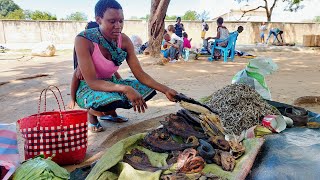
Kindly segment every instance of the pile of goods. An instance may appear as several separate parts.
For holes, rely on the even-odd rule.
[[[243,130],[246,130],[253,126],[261,124],[262,118],[267,115],[280,115],[280,113],[277,109],[270,105],[252,88],[247,85],[243,84],[233,84],[225,87],[215,92],[206,104],[212,109],[217,112],[223,126],[227,132],[233,134],[240,135]]]
[[[227,141],[225,138],[225,131],[221,124],[218,116],[208,107],[196,101],[181,94],[178,94],[177,98],[184,109],[179,110],[176,114],[171,114],[166,117],[165,121],[161,122],[162,127],[151,131],[144,138],[140,145],[154,152],[165,153],[169,154],[167,161],[168,167],[164,167],[160,168],[152,166],[146,154],[142,151],[138,149],[133,149],[124,156],[123,161],[129,164],[135,169],[154,172],[161,169],[168,169],[175,163],[174,173],[162,175],[162,179],[170,179],[180,177],[184,174],[197,173],[201,172],[204,168],[206,164],[210,164],[214,163],[222,167],[223,170],[228,171],[233,171],[236,163],[236,159],[240,158],[245,152],[245,147],[238,140],[235,136]]]

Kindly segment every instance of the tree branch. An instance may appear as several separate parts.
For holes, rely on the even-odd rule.
[[[270,9],[270,13],[271,15],[276,4],[276,2],[279,0],[274,0],[274,1]]]
[[[266,9],[266,7],[264,6],[257,6],[259,7],[255,8],[245,11],[241,11],[243,12],[242,16],[238,19],[238,21],[242,20],[240,19],[243,18],[246,13],[257,10],[257,9],[262,8]]]

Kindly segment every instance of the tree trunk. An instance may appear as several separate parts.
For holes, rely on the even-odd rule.
[[[268,12],[267,10],[267,21],[270,22],[271,22],[271,15],[273,14],[269,13]]]
[[[150,14],[148,34],[149,36],[149,41],[147,50],[152,57],[159,57],[160,55],[161,42],[162,42],[164,31],[164,21],[166,14],[170,1],[171,0],[152,0],[151,5],[151,9]]]

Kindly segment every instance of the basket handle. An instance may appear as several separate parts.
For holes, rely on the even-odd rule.
[[[46,112],[46,99],[47,91],[50,90],[53,94],[55,98],[58,105],[60,117],[60,130],[62,130],[63,119],[62,115],[61,106],[58,99],[57,94],[56,96],[55,92],[50,88],[53,87],[58,90],[58,91],[60,95],[60,99],[61,99],[64,110],[65,110],[64,102],[62,98],[62,96],[60,90],[55,86],[51,85],[49,86],[45,89],[42,90],[40,94],[38,106],[38,117],[37,126],[39,129],[40,123],[40,116],[39,116],[41,108],[41,100],[43,92],[44,94],[44,111],[42,112]]]
[[[52,87],[56,89],[59,93],[61,102],[62,102],[64,112],[65,110],[66,112],[65,105],[65,104],[63,100],[61,92],[58,87],[53,85],[49,85],[47,88],[43,89],[40,95],[38,106],[38,113],[40,113],[41,108],[40,104],[41,106],[41,103],[42,93],[45,92],[44,95],[45,96],[44,99],[44,111],[42,112],[46,112],[46,102],[47,98],[46,100],[47,91],[50,90],[51,90],[51,91],[54,95],[56,99],[57,103],[59,107],[59,110],[61,106],[60,105],[59,101],[57,97],[51,88]]]

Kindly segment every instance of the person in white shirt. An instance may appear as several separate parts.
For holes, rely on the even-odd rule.
[[[182,56],[183,44],[183,39],[175,34],[175,29],[173,25],[169,25],[167,29],[167,33],[169,34],[171,38],[170,42],[173,44],[177,45],[178,47],[178,49],[179,53],[177,58],[176,59],[177,61],[179,56],[180,57]]]
[[[260,28],[259,27],[260,31],[260,37],[261,43],[265,43],[264,35],[266,30],[267,30],[265,23],[266,22],[262,22]]]
[[[206,22],[205,23],[204,19],[202,19],[202,28],[201,35],[201,39],[205,39],[206,31],[208,31],[208,26]]]

